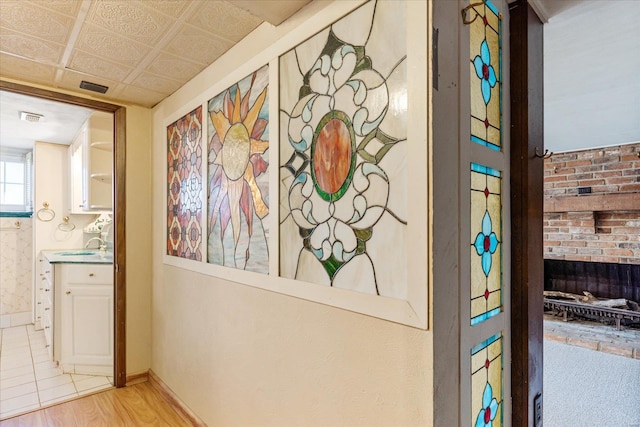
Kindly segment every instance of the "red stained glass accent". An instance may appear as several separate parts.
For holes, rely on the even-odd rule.
[[[483,16],[483,22],[485,26],[488,25],[488,21],[486,17],[487,16]]]
[[[487,252],[490,250],[491,244],[490,237],[485,235],[483,244],[484,246],[484,251]]]
[[[485,197],[488,197],[490,193],[487,187],[485,187],[484,193]]]
[[[490,362],[489,359],[486,359],[485,363],[485,367],[487,370],[490,366]]]
[[[348,176],[351,164],[351,138],[349,130],[343,121],[336,119],[332,119],[327,122],[318,135],[314,156],[314,170],[319,187],[328,194],[336,193],[342,186]]]
[[[486,80],[490,79],[489,78],[489,69],[487,64],[483,64],[482,67],[483,78]]]
[[[485,290],[484,297],[487,300],[489,298],[490,294],[488,290],[489,289]]]
[[[484,419],[485,424],[489,424],[491,421],[491,411],[490,407],[485,408]]]
[[[488,128],[490,124],[488,119],[486,118],[484,122],[485,128]]]

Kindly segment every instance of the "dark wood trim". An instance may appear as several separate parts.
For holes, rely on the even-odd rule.
[[[148,372],[149,383],[161,393],[162,397],[172,405],[177,412],[188,420],[194,426],[201,426],[206,427],[206,425],[190,408],[186,406],[170,388],[150,369]]]
[[[511,263],[512,286],[511,299],[512,359],[511,371],[512,393],[512,426],[537,426],[534,417],[534,401],[543,391],[543,297],[544,272],[542,239],[543,203],[543,160],[535,156],[535,149],[544,151],[543,132],[543,24],[525,0],[518,0],[509,5],[510,19],[511,132],[511,240],[512,244]]]
[[[115,145],[114,150],[114,215],[116,227],[114,235],[114,246],[118,250],[114,253],[115,269],[115,283],[124,285],[114,287],[115,318],[115,342],[116,348],[114,364],[115,372],[115,387],[126,387],[126,289],[125,285],[126,281],[126,189],[125,183],[126,171],[126,111],[123,106],[114,112],[114,122],[116,126],[114,130]]]
[[[114,365],[114,380],[116,387],[124,387],[126,383],[126,279],[125,272],[126,248],[125,233],[126,205],[125,180],[126,170],[125,165],[126,143],[126,111],[125,107],[96,100],[84,98],[6,81],[0,79],[0,90],[16,93],[89,108],[114,113],[114,133],[115,137],[114,146],[114,225],[115,229],[114,254],[114,317],[115,327],[114,352],[115,356]]]

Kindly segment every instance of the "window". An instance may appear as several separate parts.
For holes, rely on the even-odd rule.
[[[31,182],[32,156],[32,152],[20,152],[19,151],[0,154],[0,210],[4,212],[27,212],[32,211]]]

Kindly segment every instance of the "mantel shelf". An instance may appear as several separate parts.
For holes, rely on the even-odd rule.
[[[576,195],[574,196],[560,196],[547,199],[544,200],[544,212],[552,213],[555,212],[596,212],[619,211],[629,211],[640,210],[640,193],[619,193],[617,194]]]

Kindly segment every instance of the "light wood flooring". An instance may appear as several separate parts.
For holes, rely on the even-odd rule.
[[[169,426],[173,427],[192,426],[190,422],[180,414],[166,397],[151,382],[144,382],[122,388],[112,389],[46,408],[5,420],[0,422],[0,427],[16,427],[21,426],[40,427],[61,426],[65,427],[106,426]]]

